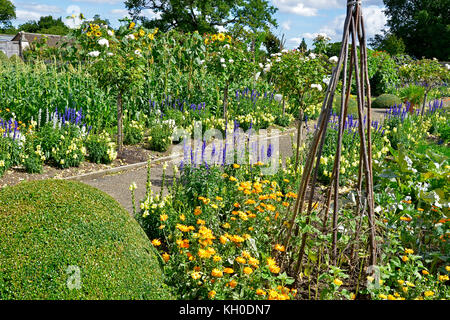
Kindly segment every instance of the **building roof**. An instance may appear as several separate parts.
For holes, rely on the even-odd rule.
[[[20,32],[14,36],[11,40],[12,41],[19,41],[21,38],[22,40],[30,43],[34,41],[39,41],[41,38],[46,37],[47,39],[47,45],[51,47],[57,46],[57,45],[62,43],[61,39],[62,40],[66,40],[66,37],[57,35],[42,34],[32,33],[22,32]]]
[[[0,34],[0,41],[11,41],[14,37],[14,35],[8,34]]]

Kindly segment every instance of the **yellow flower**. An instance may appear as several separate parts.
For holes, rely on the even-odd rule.
[[[134,28],[136,24],[134,23],[136,22],[131,22],[129,26],[129,28],[130,30]]]
[[[411,249],[405,249],[405,253],[408,254],[412,254],[415,252]]]
[[[425,291],[424,293],[425,297],[427,297],[434,296],[434,292],[432,291]]]
[[[344,283],[339,279],[337,278],[333,280],[333,283],[338,286],[340,286]]]
[[[252,273],[253,273],[253,269],[249,267],[245,267],[243,270],[244,273],[248,275]]]
[[[142,29],[140,29],[139,32],[139,36],[143,37],[145,35],[145,31]]]
[[[450,266],[446,266],[445,268],[447,272],[450,272]]]
[[[168,215],[167,214],[163,214],[161,215],[160,216],[160,221],[164,221],[163,222],[167,220],[168,219]]]
[[[227,267],[228,268],[224,268],[223,272],[229,274],[235,273],[233,272],[235,271],[231,268]]]
[[[217,292],[213,290],[209,292],[208,295],[209,298],[212,299],[215,297],[216,293]]]
[[[199,215],[202,213],[201,207],[199,206],[197,206],[194,210],[194,215],[198,216]]]
[[[169,262],[168,261],[170,257],[171,256],[167,253],[164,253],[162,256],[162,257],[165,262]]]
[[[151,242],[153,246],[154,244],[155,248],[156,246],[160,246],[161,244],[160,240],[156,239],[153,239],[155,240],[151,240],[153,241]]]
[[[264,290],[260,289],[257,289],[256,292],[257,295],[261,296],[265,296],[267,294]]]
[[[182,214],[179,216],[180,220],[185,221],[185,216],[186,215]]]
[[[223,260],[222,259],[220,256],[216,255],[213,257],[213,261],[215,262],[219,262]]]
[[[222,42],[225,40],[225,35],[223,33],[219,33],[217,37],[218,40]]]
[[[282,252],[286,251],[285,250],[285,247],[283,245],[277,244],[275,246],[275,250]]]
[[[403,262],[406,262],[410,259],[406,256],[402,256],[401,258]]]
[[[213,35],[212,35],[211,39],[213,42],[217,40],[217,35],[215,34]]]
[[[217,200],[215,201],[221,201],[224,199],[222,197],[218,196],[217,195],[215,199]]]
[[[425,275],[429,275],[429,272],[426,270],[422,270],[422,274]]]
[[[240,165],[235,163],[234,165],[233,163],[233,168],[237,169],[240,168]],[[223,41],[222,39],[221,41]]]
[[[211,206],[213,209],[218,209],[218,206],[217,205],[212,203]]]
[[[245,259],[242,257],[238,257],[235,259],[238,263],[245,264],[246,263],[246,259]]]
[[[439,281],[443,281],[441,282],[446,281],[450,280],[449,279],[449,276],[447,275],[441,275],[438,277]]]
[[[393,295],[389,294],[387,298],[389,300],[396,300],[396,299]]]
[[[383,294],[379,294],[379,298],[383,299],[387,299],[387,296]]]
[[[228,284],[231,288],[235,288],[237,285],[238,284],[236,280],[232,279],[234,280],[231,280]]]
[[[215,277],[219,277],[217,278],[223,277],[223,272],[220,270],[216,268],[214,268],[211,273],[212,276]]]

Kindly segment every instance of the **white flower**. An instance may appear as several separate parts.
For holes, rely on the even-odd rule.
[[[275,94],[274,96],[274,100],[278,102],[281,102],[283,98],[284,97],[280,94]]]
[[[99,45],[109,47],[109,41],[107,39],[103,38],[102,38],[98,40],[98,43]]]
[[[142,55],[141,50],[137,49],[133,52],[136,54],[136,55],[141,57]]]
[[[229,63],[234,63],[234,60],[233,59],[229,59]]]
[[[331,77],[329,76],[325,76],[322,81],[324,82],[322,83],[324,83],[328,86],[330,82]]]
[[[319,84],[311,84],[311,88],[315,88],[319,91],[322,91],[322,86]]]
[[[112,56],[115,55],[111,52],[108,52],[107,54],[108,56]]]
[[[276,60],[276,62],[281,62],[281,58],[279,56]]]
[[[222,64],[222,67],[225,68],[226,68],[226,64]]]
[[[258,80],[261,74],[261,72],[257,72],[255,75],[255,80]]]
[[[129,190],[132,191],[138,188],[137,187],[137,186],[135,182],[134,182],[129,186]]]
[[[310,53],[309,58],[314,59],[316,58],[316,55],[314,53]]]
[[[130,34],[125,37],[126,39],[130,39],[134,40],[135,38],[133,34]]]
[[[111,30],[108,30],[107,33],[109,36],[113,36],[114,34],[115,33]]]
[[[229,49],[230,49],[230,45],[228,44],[226,44],[225,43],[224,48]]]
[[[284,49],[280,52],[284,53],[288,53],[290,51],[288,49]]]
[[[261,63],[259,63],[259,66],[262,70],[264,67],[265,66]]]
[[[224,58],[220,58],[220,63],[225,63],[225,59]]]
[[[100,53],[99,51],[91,51],[93,52],[89,52],[88,55],[92,57],[97,57],[101,54]]]
[[[329,62],[333,63],[337,63],[338,61],[338,57],[336,56],[332,56],[334,57],[329,58]]]

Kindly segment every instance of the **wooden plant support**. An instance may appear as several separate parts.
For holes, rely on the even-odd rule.
[[[334,70],[325,96],[318,122],[318,127],[313,138],[306,160],[295,206],[285,236],[284,244],[286,248],[289,246],[296,220],[299,214],[306,216],[306,225],[310,224],[310,217],[313,207],[317,176],[326,135],[336,88],[342,73],[342,89],[338,135],[334,165],[327,193],[327,201],[324,205],[325,215],[324,219],[323,232],[328,233],[327,225],[328,213],[332,211],[332,231],[331,259],[334,266],[338,265],[337,238],[338,230],[340,165],[344,127],[348,112],[348,105],[353,75],[356,82],[359,125],[360,151],[359,176],[357,187],[357,195],[358,199],[355,210],[356,217],[365,213],[368,217],[369,225],[369,265],[375,265],[377,257],[376,252],[374,207],[371,138],[371,95],[368,74],[366,37],[361,7],[361,1],[348,0],[342,40],[342,45],[337,66]],[[310,234],[302,233],[301,243],[297,253],[293,253],[292,261],[296,261],[295,274],[298,275],[301,269],[307,239]],[[367,107],[366,128],[363,121],[365,114],[364,109],[365,103]],[[306,212],[302,210],[307,202]],[[307,200],[307,190],[309,190],[309,196]],[[359,239],[359,235],[355,236]]]

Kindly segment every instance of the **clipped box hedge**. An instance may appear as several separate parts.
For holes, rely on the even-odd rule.
[[[27,182],[0,190],[0,299],[171,299],[171,295],[163,282],[160,260],[147,237],[136,221],[112,198],[101,191],[81,183],[55,180]]]

